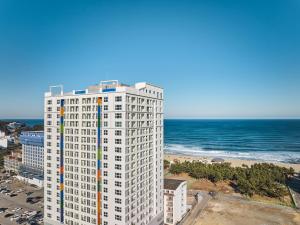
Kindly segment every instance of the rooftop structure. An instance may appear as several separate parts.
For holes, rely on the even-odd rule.
[[[185,180],[169,179],[164,179],[164,189],[167,190],[176,190],[182,183],[186,182]]]
[[[160,87],[149,84],[145,82],[136,83],[136,84],[132,86],[120,83],[116,80],[112,80],[108,81],[102,81],[98,84],[90,86],[85,89],[79,90],[75,90],[68,92],[64,92],[63,87],[62,85],[52,86],[50,88],[49,92],[45,92],[45,97],[65,96],[84,95],[103,93],[116,92],[121,92],[130,91],[137,94],[140,94],[140,92],[144,92],[144,94],[149,96],[154,97],[161,99],[163,98],[163,94]],[[146,86],[151,86],[154,88],[150,89],[147,89]]]

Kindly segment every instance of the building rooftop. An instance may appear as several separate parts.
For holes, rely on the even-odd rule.
[[[186,182],[185,180],[168,179],[167,179],[164,179],[164,189],[172,190],[176,190],[179,187],[181,183]]]
[[[20,143],[23,144],[28,145],[43,146],[44,144],[44,132],[42,131],[24,131],[26,132],[22,132],[20,136]]]
[[[117,80],[109,80],[107,81],[102,81],[98,84],[93,85],[81,90],[74,90],[70,92],[64,92],[63,87],[63,85],[51,86],[50,87],[50,91],[45,93],[45,97],[56,96],[74,95],[91,94],[99,93],[116,92],[122,92],[127,90],[136,91],[144,91],[146,95],[152,96],[156,96],[162,98],[162,93],[163,89],[155,85],[144,82],[135,83],[134,85],[129,85],[121,83]],[[152,91],[147,89],[151,87]]]

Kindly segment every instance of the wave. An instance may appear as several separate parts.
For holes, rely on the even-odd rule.
[[[165,144],[165,153],[173,153],[185,155],[198,156],[215,157],[232,158],[250,160],[255,160],[267,162],[278,162],[291,163],[300,164],[300,156],[299,152],[295,152],[287,151],[283,152],[273,151],[249,151],[245,152],[237,151],[211,150],[207,150],[197,146],[188,146],[177,144]]]

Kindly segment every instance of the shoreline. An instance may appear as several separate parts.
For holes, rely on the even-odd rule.
[[[226,157],[219,157],[216,155],[215,157],[207,156],[195,156],[187,154],[169,153],[169,152],[164,154],[164,159],[169,161],[173,161],[173,162],[177,160],[181,162],[188,161],[195,161],[193,160],[200,161],[206,163],[211,163],[212,158],[220,158],[224,159],[224,162],[229,162],[234,167],[240,167],[244,164],[250,166],[256,163],[271,163],[275,165],[288,168],[292,167],[295,171],[299,173],[300,171],[300,164],[287,163],[281,162],[277,162],[264,160],[258,160],[242,159]]]

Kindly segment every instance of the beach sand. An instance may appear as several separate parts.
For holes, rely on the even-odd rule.
[[[300,164],[296,164],[286,163],[277,162],[269,161],[271,162],[265,161],[253,160],[249,160],[230,158],[226,158],[222,157],[225,161],[231,163],[231,165],[235,167],[239,166],[239,167],[243,165],[244,164],[250,166],[256,163],[262,163],[266,162],[268,163],[272,163],[276,165],[288,168],[292,167],[293,169],[294,167],[295,172],[300,172]],[[203,156],[204,157],[198,156],[183,155],[175,154],[171,154],[169,153],[164,155],[164,159],[168,160],[169,161],[173,161],[173,162],[177,160],[181,162],[188,161],[198,160],[202,162],[210,163],[213,157],[209,157]]]

